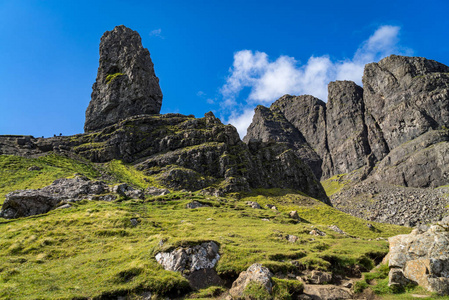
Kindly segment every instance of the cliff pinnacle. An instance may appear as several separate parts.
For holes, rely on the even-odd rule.
[[[113,124],[128,117],[143,114],[159,114],[162,103],[162,93],[159,84],[159,79],[156,77],[148,49],[142,47],[140,34],[124,26],[120,25],[109,31],[105,32],[101,38],[99,66],[96,81],[93,85],[91,99],[86,112],[86,119],[84,128],[86,132],[97,130]]]

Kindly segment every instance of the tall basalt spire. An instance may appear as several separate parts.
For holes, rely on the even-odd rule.
[[[86,132],[98,130],[132,116],[144,114],[159,114],[162,103],[162,93],[159,84],[159,80],[155,74],[153,64],[148,50],[142,46],[140,34],[124,26],[120,25],[109,31],[105,32],[101,38],[99,67],[96,80],[94,84],[90,103],[86,111],[86,119],[84,128]]]

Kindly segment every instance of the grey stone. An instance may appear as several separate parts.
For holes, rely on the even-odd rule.
[[[423,232],[415,229],[411,234],[405,235],[400,235],[389,238],[390,250],[384,260],[389,262],[390,272],[390,276],[389,281],[390,285],[404,286],[409,283],[416,283],[423,287],[429,291],[444,295],[449,294],[449,290],[448,286],[449,280],[449,229],[439,225],[431,225],[427,231]]]
[[[313,270],[309,278],[308,279],[310,283],[317,284],[323,284],[330,283],[332,280],[332,275],[331,273],[315,270]]]
[[[247,201],[246,204],[251,207],[255,209],[261,209],[261,207],[257,202],[251,201]]]
[[[187,271],[191,272],[203,269],[209,269],[214,267],[220,258],[218,245],[212,241],[202,243],[202,244],[190,247],[183,247],[177,248],[170,252],[159,252],[155,257],[158,263],[162,265],[167,270],[181,272]]]
[[[93,86],[92,99],[86,111],[86,120],[84,128],[86,132],[98,130],[118,122],[128,117],[144,114],[159,114],[162,103],[162,93],[159,84],[159,80],[155,74],[149,51],[142,46],[140,35],[136,32],[120,24],[111,31],[105,32],[101,39],[100,46],[100,57],[97,78]]]
[[[201,207],[207,207],[210,205],[206,205],[202,203],[201,203],[198,201],[195,200],[191,202],[186,205],[186,208],[191,209],[193,209]]]
[[[109,188],[103,181],[92,181],[80,176],[73,178],[69,178],[57,179],[50,185],[41,189],[33,190],[19,190],[7,194],[0,213],[0,217],[9,219],[23,217],[45,213],[56,208],[59,203],[71,200],[81,200],[108,192]]]
[[[152,187],[148,187],[145,191],[146,196],[147,195],[154,196],[160,196],[169,194],[171,192],[168,189]]]
[[[268,268],[265,267],[260,264],[256,263],[251,265],[247,270],[240,273],[238,278],[234,281],[230,290],[229,291],[230,294],[234,299],[238,299],[242,297],[246,287],[252,282],[256,282],[266,289],[268,293],[272,293],[273,284],[272,283],[271,278],[273,275]]]

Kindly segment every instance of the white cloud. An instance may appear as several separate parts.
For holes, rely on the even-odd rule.
[[[161,28],[153,30],[152,30],[149,35],[151,36],[158,37],[164,39],[164,38],[161,33]]]
[[[396,26],[385,25],[380,27],[365,41],[359,47],[352,58],[337,61],[333,61],[326,55],[317,57],[311,56],[305,65],[301,65],[292,57],[283,55],[270,62],[268,55],[263,52],[247,50],[242,50],[235,53],[233,65],[229,70],[230,74],[220,90],[222,97],[221,107],[227,112],[227,122],[236,126],[242,138],[246,133],[246,128],[251,122],[252,116],[249,112],[258,104],[268,105],[284,94],[292,94],[296,95],[309,94],[327,101],[327,86],[330,81],[339,80],[351,80],[360,85],[365,64],[376,61],[393,53],[400,54],[404,53],[409,54],[411,50],[400,48],[398,44],[400,27]],[[249,96],[242,101],[238,99],[240,92],[245,88],[249,89]]]
[[[231,115],[228,120],[228,123],[233,125],[237,130],[238,131],[241,138],[242,138],[246,135],[247,129],[251,123],[254,115],[254,109],[250,108],[245,108],[242,113],[238,113],[234,110],[234,114]]]

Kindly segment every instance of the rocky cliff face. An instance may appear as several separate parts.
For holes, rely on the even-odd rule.
[[[162,93],[159,84],[159,80],[155,74],[153,65],[148,49],[143,48],[139,34],[134,31],[122,25],[116,27],[111,31],[105,32],[101,39],[100,46],[100,57],[97,78],[93,86],[92,99],[86,111],[86,120],[84,128],[86,132],[97,130],[131,116],[143,114],[159,114],[162,103]]]
[[[316,168],[316,161],[304,160],[311,166],[318,178],[325,179],[337,174],[348,173],[364,166],[368,166],[364,179],[372,170],[375,163],[380,162],[374,176],[379,179],[386,179],[395,184],[418,187],[438,186],[447,183],[445,161],[446,144],[440,144],[435,150],[431,146],[442,141],[443,132],[425,138],[425,146],[417,141],[408,145],[405,143],[412,141],[433,130],[445,130],[449,125],[449,67],[434,61],[416,57],[405,57],[393,55],[376,63],[368,64],[365,68],[363,79],[364,89],[348,81],[336,81],[329,84],[328,103],[324,102],[311,96],[302,96],[296,97],[285,95],[271,105],[270,110],[279,114],[278,118],[284,117],[298,132],[297,136],[302,136],[322,161],[321,168],[321,178]],[[263,117],[256,114],[244,141],[261,139],[258,128],[265,127],[263,140],[275,139],[279,140],[290,139],[292,129],[284,130],[288,125],[280,127],[266,121]],[[275,126],[277,130],[268,129]],[[419,147],[422,151],[416,152]]]
[[[62,154],[80,156],[93,162],[102,163],[118,159],[130,164],[152,177],[162,185],[175,190],[185,189],[192,191],[202,190],[206,193],[218,195],[231,192],[248,191],[253,188],[288,188],[298,190],[330,204],[329,200],[307,164],[303,163],[289,146],[275,141],[243,143],[234,127],[230,125],[224,125],[211,113],[207,113],[204,118],[196,118],[179,114],[153,115],[131,117],[92,133],[66,137],[56,137],[48,139],[36,139],[29,137],[0,137],[0,154],[14,154],[21,153],[26,156],[38,156],[51,151]]]

